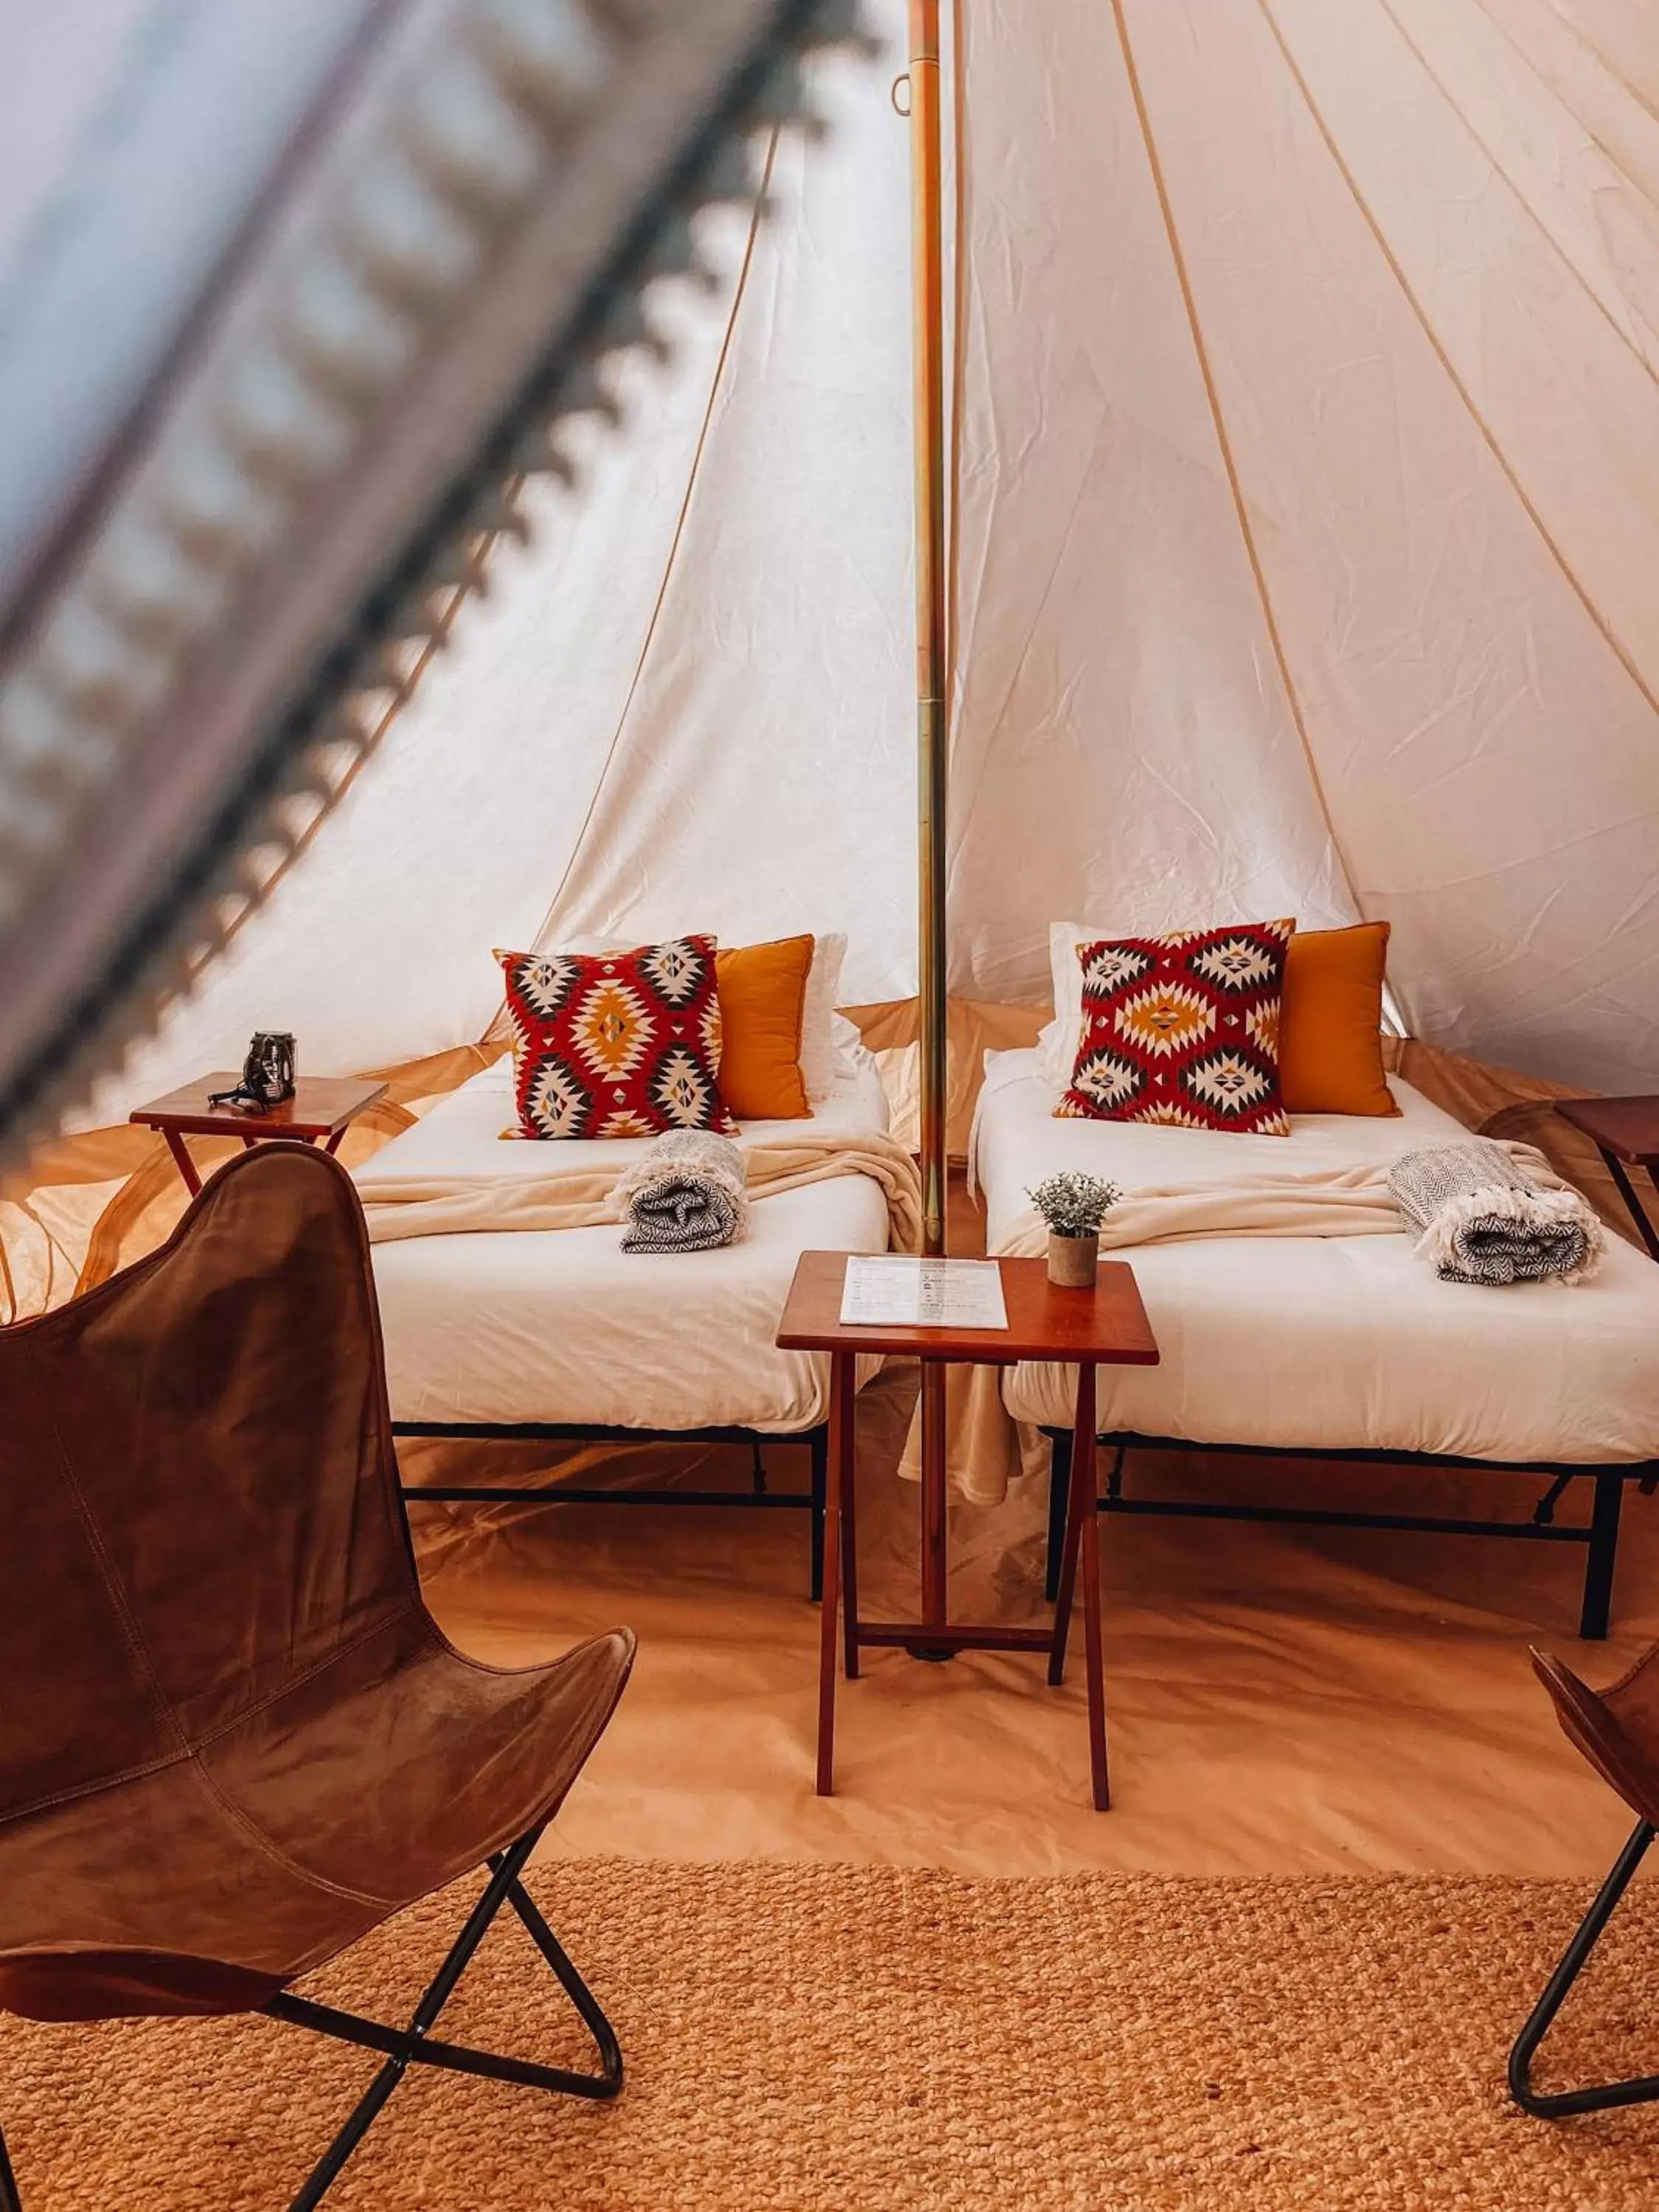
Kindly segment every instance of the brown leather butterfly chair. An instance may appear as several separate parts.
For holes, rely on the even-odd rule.
[[[632,1664],[628,1632],[597,1638],[552,1664],[507,1672],[468,1661],[447,1644],[422,1606],[399,1495],[367,1238],[349,1177],[322,1152],[283,1143],[246,1152],[211,1181],[164,1249],[64,1310],[0,1332],[0,2008],[44,2021],[263,2011],[386,2054],[384,2066],[292,2205],[315,2206],[411,2062],[595,2099],[617,2094],[623,2068],[615,2034],[519,1881],[529,1854],[607,1724]],[[589,2076],[434,2041],[428,2031],[502,1904],[522,1921],[595,2039],[601,2069]],[[406,2027],[387,2027],[289,1993],[289,1984],[410,1903],[481,1866],[489,1869],[482,1895]],[[16,2212],[19,2191],[0,2144],[0,2208]]]
[[[1602,1693],[1592,1692],[1558,1660],[1534,1650],[1533,1666],[1553,1700],[1559,1723],[1571,1741],[1638,1816],[1636,1826],[1510,2052],[1509,2084],[1515,2100],[1533,2115],[1552,2118],[1659,2099],[1659,2074],[1559,2094],[1534,2092],[1529,2083],[1531,2063],[1539,2046],[1659,1829],[1659,1646],[1654,1647],[1623,1679]]]

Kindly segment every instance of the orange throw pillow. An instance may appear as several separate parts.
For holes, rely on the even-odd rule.
[[[720,950],[716,956],[716,980],[722,1015],[722,1043],[718,1080],[727,1107],[740,1121],[808,1118],[811,1110],[800,1065],[801,1030],[807,982],[815,948],[814,936],[807,934],[753,946]]]
[[[1280,1081],[1285,1109],[1290,1113],[1382,1116],[1401,1112],[1388,1089],[1381,1048],[1382,994],[1389,924],[1384,921],[1330,931],[1297,931],[1290,943],[1284,974],[1279,1051]]]

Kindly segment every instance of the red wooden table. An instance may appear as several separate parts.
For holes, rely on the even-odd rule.
[[[240,1079],[237,1073],[222,1072],[206,1076],[131,1113],[130,1121],[161,1130],[191,1195],[200,1193],[201,1179],[185,1139],[191,1135],[235,1136],[248,1148],[262,1139],[321,1143],[334,1154],[350,1121],[385,1097],[388,1085],[355,1079],[299,1078],[293,1097],[275,1107],[253,1113],[209,1103],[210,1094],[234,1090]]]
[[[1122,1263],[1103,1262],[1092,1290],[1064,1290],[1049,1284],[1044,1260],[1005,1258],[998,1261],[1009,1326],[997,1330],[842,1323],[840,1316],[847,1254],[808,1252],[799,1261],[776,1338],[780,1348],[829,1352],[831,1359],[830,1439],[826,1498],[817,1771],[817,1792],[832,1794],[838,1601],[845,1672],[856,1679],[862,1649],[895,1647],[939,1656],[966,1650],[1026,1650],[1047,1655],[1050,1684],[1062,1680],[1069,1620],[1079,1567],[1082,1574],[1092,1802],[1102,1811],[1109,1802],[1105,1734],[1096,1486],[1096,1373],[1100,1364],[1156,1364],[1160,1357],[1132,1271]],[[929,1577],[924,1556],[924,1620],[908,1623],[864,1621],[858,1607],[854,1404],[856,1359],[872,1353],[908,1356],[939,1368],[953,1364],[1008,1365],[1030,1359],[1077,1366],[1073,1466],[1058,1598],[1049,1628],[952,1623],[942,1606],[928,1603]],[[944,1424],[939,1423],[923,1474],[924,1528],[945,1528]]]
[[[1561,1118],[1592,1139],[1595,1144],[1652,1258],[1659,1261],[1659,1235],[1625,1171],[1626,1164],[1644,1167],[1652,1185],[1659,1186],[1659,1095],[1556,1101],[1555,1111]]]

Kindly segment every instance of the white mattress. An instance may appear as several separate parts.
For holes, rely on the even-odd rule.
[[[845,1176],[754,1201],[748,1238],[725,1249],[688,1255],[623,1255],[617,1226],[549,1233],[502,1232],[410,1238],[373,1248],[393,1419],[441,1423],[603,1425],[663,1431],[739,1425],[787,1433],[814,1426],[827,1413],[827,1359],[777,1350],[772,1340],[799,1253],[808,1249],[881,1252],[888,1246],[888,1215],[883,1192],[868,1176]],[[509,1063],[504,1061],[465,1085],[356,1172],[366,1197],[380,1176],[415,1172],[494,1173],[508,1178],[545,1171],[548,1146],[501,1139],[514,1119]],[[873,1064],[850,1073],[807,1121],[744,1123],[739,1142],[783,1140],[806,1129],[885,1130],[887,1103]],[[624,1167],[638,1156],[647,1139],[580,1143],[583,1164]]]
[[[1504,1462],[1615,1462],[1659,1456],[1659,1266],[1614,1236],[1597,1277],[1574,1288],[1547,1284],[1489,1288],[1441,1283],[1404,1234],[1327,1238],[1223,1237],[1140,1247],[1112,1255],[1132,1265],[1163,1355],[1158,1369],[1099,1370],[1100,1427],[1204,1442],[1318,1449],[1419,1450]],[[1053,1118],[1054,1092],[1037,1078],[1035,1052],[990,1054],[976,1133],[976,1171],[986,1198],[990,1250],[1029,1205],[1027,1188],[1049,1172],[1074,1168],[1110,1177],[1122,1186],[1375,1161],[1467,1135],[1461,1124],[1395,1079],[1401,1119],[1296,1115],[1289,1139]],[[1004,1398],[1016,1419],[1068,1425],[1072,1405],[1066,1370],[1030,1364],[1008,1370]]]

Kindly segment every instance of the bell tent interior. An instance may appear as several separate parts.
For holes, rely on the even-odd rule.
[[[0,179],[0,2212],[61,2203],[761,2207],[1648,2205],[1658,2157],[1659,1923],[1636,1870],[1659,1817],[1659,27],[1639,0],[80,0],[20,27]]]

